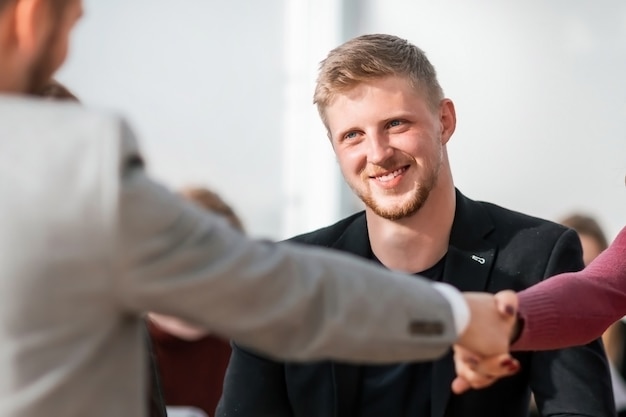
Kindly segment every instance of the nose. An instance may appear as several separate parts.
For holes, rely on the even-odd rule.
[[[385,135],[379,134],[375,134],[373,135],[368,135],[368,162],[374,164],[380,164],[385,161],[393,155],[393,149],[390,145],[389,140]]]

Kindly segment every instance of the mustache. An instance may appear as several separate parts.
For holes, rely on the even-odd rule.
[[[411,165],[411,161],[394,158],[393,160],[389,160],[379,164],[367,164],[364,168],[361,173],[370,177],[382,176],[383,175],[388,174],[397,170],[409,167]]]

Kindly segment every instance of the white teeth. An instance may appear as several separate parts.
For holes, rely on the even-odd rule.
[[[376,177],[377,180],[383,182],[387,182],[391,180],[401,174],[404,170],[404,168],[402,168],[392,172],[389,174],[381,176]]]

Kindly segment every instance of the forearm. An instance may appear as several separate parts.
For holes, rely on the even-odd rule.
[[[585,344],[599,337],[609,325],[624,315],[623,308],[613,308],[606,300],[606,290],[593,283],[588,282],[584,277],[575,273],[559,275],[522,292],[519,295],[519,313],[522,324],[520,336],[512,346],[512,350],[548,350]]]
[[[120,242],[117,248],[124,259],[116,291],[126,308],[135,312],[152,311],[182,318],[193,324],[199,324],[216,333],[272,355],[299,360],[322,358],[384,362],[432,359],[444,353],[457,336],[451,308],[444,296],[425,280],[391,272],[356,258],[325,250],[291,244],[276,244],[249,240],[209,214],[181,201],[137,172],[127,177],[120,208]]]
[[[530,350],[549,349],[584,344],[600,336],[606,328],[626,314],[626,227],[618,236],[612,245],[582,271],[558,275],[519,293],[520,315],[524,322],[519,340],[511,347],[516,350]]]

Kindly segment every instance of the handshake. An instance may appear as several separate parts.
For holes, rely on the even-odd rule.
[[[452,385],[453,392],[460,394],[471,388],[477,389],[489,386],[500,378],[512,375],[519,371],[521,365],[509,353],[510,344],[518,337],[521,330],[517,314],[518,306],[518,299],[515,292],[508,290],[494,294],[471,292],[467,292],[463,294],[469,308],[471,316],[470,322],[465,330],[460,336],[454,348],[454,357],[457,376]]]

